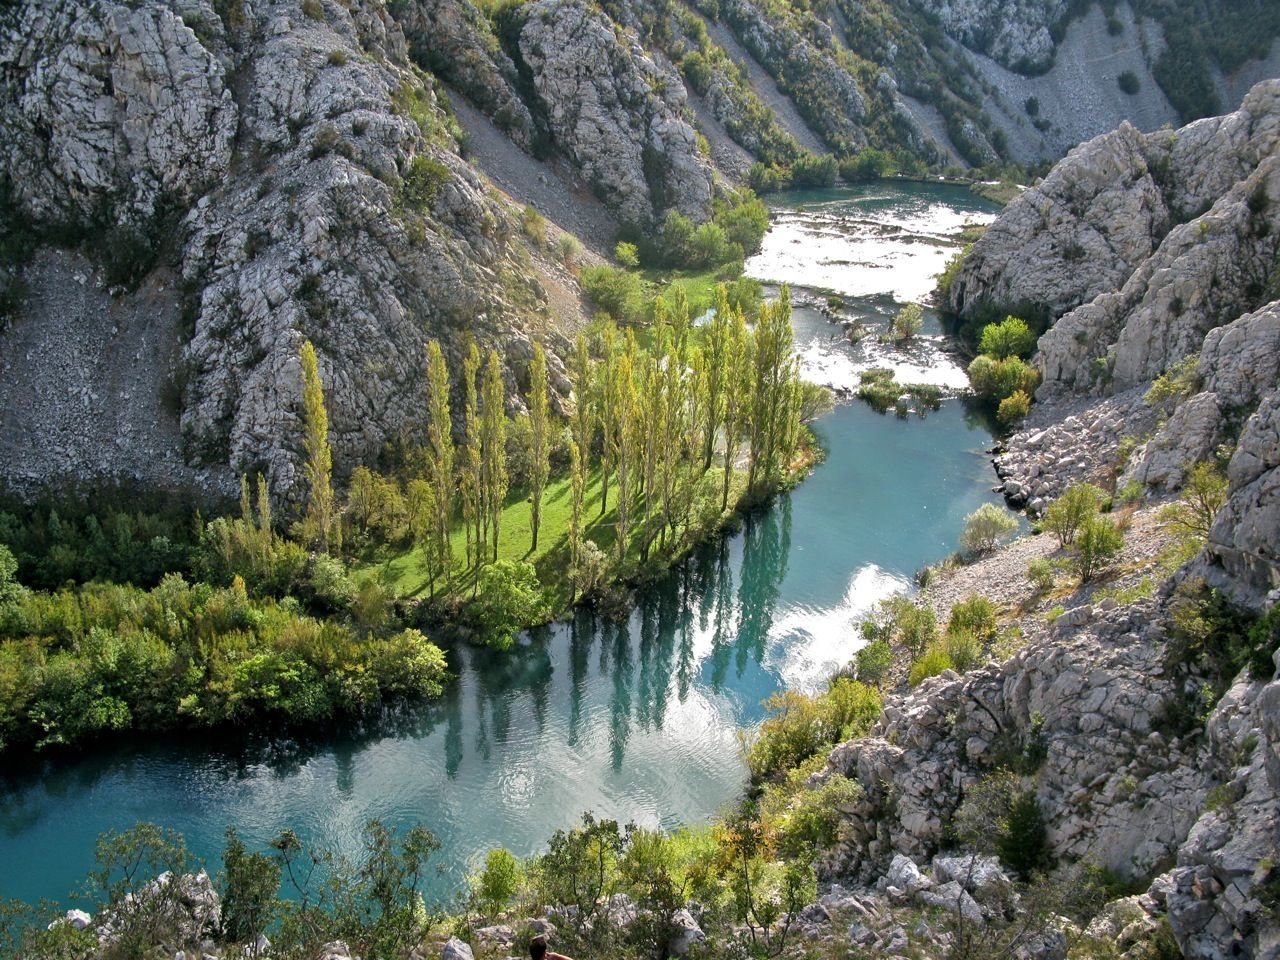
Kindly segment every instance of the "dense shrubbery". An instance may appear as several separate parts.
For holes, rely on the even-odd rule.
[[[823,748],[866,732],[879,714],[882,702],[875,688],[843,676],[832,681],[827,691],[817,696],[810,696],[794,691],[784,691],[770,697],[766,704],[772,715],[762,723],[758,735],[747,750],[747,762],[754,780],[758,782],[776,778],[814,756]]]
[[[0,606],[0,748],[29,744],[36,748],[77,743],[109,731],[146,731],[227,724],[313,722],[365,710],[392,696],[436,696],[445,676],[444,654],[417,631],[388,629],[362,636],[357,626],[302,615],[295,601],[251,600],[241,578],[224,588],[189,583],[172,573],[150,592],[128,586],[95,584],[51,594],[30,593]]]

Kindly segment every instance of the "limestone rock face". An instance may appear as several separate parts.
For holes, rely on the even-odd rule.
[[[1164,629],[1151,621],[1151,600],[1130,607],[1099,611],[1088,624],[1066,623],[1049,638],[1028,646],[1008,661],[958,677],[948,670],[905,696],[888,699],[880,721],[868,737],[836,747],[827,768],[859,781],[864,793],[846,823],[846,840],[832,855],[826,867],[838,875],[853,875],[866,882],[885,871],[895,853],[922,860],[942,848],[944,830],[970,786],[994,768],[996,755],[1024,752],[1030,743],[1042,746],[1045,760],[1036,773],[1037,798],[1048,825],[1048,838],[1055,855],[1071,860],[1091,858],[1125,875],[1139,875],[1173,854],[1195,821],[1210,779],[1197,760],[1194,742],[1172,744],[1153,729],[1153,722],[1176,687],[1164,668]]]
[[[310,338],[319,354],[337,473],[373,459],[389,440],[411,435],[423,424],[425,341],[439,339],[457,370],[464,332],[520,366],[531,350],[527,324],[547,325],[545,295],[528,267],[510,211],[462,159],[432,89],[413,72],[404,35],[381,0],[352,5],[322,2],[315,17],[290,0],[243,4],[241,22],[228,27],[207,4],[153,1],[131,4],[27,2],[13,16],[47,41],[43,47],[10,32],[0,43],[8,86],[0,100],[8,135],[0,153],[6,182],[25,185],[18,201],[36,225],[92,221],[107,198],[113,215],[133,223],[163,207],[180,211],[168,261],[180,274],[185,301],[174,296],[175,278],[161,270],[145,278],[138,291],[113,293],[127,303],[156,305],[154,330],[134,329],[135,308],[103,314],[130,323],[119,336],[147,337],[153,383],[128,387],[130,396],[157,398],[169,381],[181,429],[167,429],[176,414],[158,404],[130,415],[151,427],[120,449],[123,457],[148,449],[150,462],[264,474],[280,498],[300,497],[300,344]],[[1,337],[27,342],[48,310],[31,303]],[[39,485],[41,471],[20,450],[0,468],[5,477]],[[70,427],[62,468],[87,462],[93,475],[93,448]],[[100,377],[89,370],[75,399],[92,410]],[[223,79],[231,70],[242,80],[235,100]],[[48,139],[40,131],[54,123],[75,128]],[[7,386],[18,396],[39,393],[39,384]],[[181,339],[177,364],[167,366],[168,344]],[[563,383],[563,366],[552,358],[552,383]],[[28,407],[17,405],[5,415],[23,422]],[[5,376],[27,376],[22,365],[6,365]],[[27,178],[28,167],[47,162],[47,172]],[[545,332],[552,357],[564,345]],[[508,394],[515,396],[515,372],[508,371]],[[20,421],[11,435],[28,435]],[[85,288],[104,287],[96,275]]]
[[[969,48],[985,53],[1006,67],[1030,67],[1048,63],[1055,45],[1049,28],[1067,13],[1069,4],[1063,0],[911,0],[911,5],[938,19],[946,32]]]
[[[408,40],[411,57],[429,70],[453,84],[482,110],[514,141],[526,150],[532,149],[536,131],[533,117],[516,92],[518,80],[516,66],[499,45],[484,14],[469,0],[422,0],[417,3],[404,5],[398,18]]]
[[[14,202],[30,220],[80,227],[146,222],[165,202],[183,204],[227,174],[238,116],[222,61],[204,46],[178,13],[164,4],[56,0],[21,4],[0,41],[0,120],[5,131],[0,156]],[[218,19],[204,3],[196,16]]]
[[[1168,226],[1169,215],[1163,196],[1145,166],[1143,135],[1128,124],[1074,149],[1041,183],[1028,189],[1012,202],[976,244],[951,286],[947,306],[955,312],[967,316],[989,304],[1010,310],[1027,305],[1056,317],[1102,293],[1118,288],[1137,265],[1150,256]]]
[[[580,0],[538,0],[524,8],[524,22],[519,35],[519,53],[531,76],[539,110],[556,142],[579,169],[588,184],[626,220],[646,225],[661,219],[670,208],[702,221],[709,214],[712,191],[711,165],[698,151],[694,129],[680,115],[686,92],[676,73],[655,63],[631,36],[617,31],[607,17]]]
[[[1280,80],[1258,83],[1235,114],[1197,122],[1177,132],[1159,131],[1144,135],[1127,125],[1076,148],[1040,183],[1015,200],[976,244],[950,287],[947,308],[968,317],[1007,311],[1037,314],[1057,323],[1041,338],[1039,364],[1045,376],[1041,394],[1124,389],[1157,376],[1171,363],[1199,349],[1206,333],[1256,308],[1274,264],[1280,205],[1269,200],[1280,191]]]
[[[1280,585],[1280,468],[1280,390],[1267,395],[1247,422],[1228,467],[1229,498],[1213,522],[1207,548],[1208,557],[1255,603]]]

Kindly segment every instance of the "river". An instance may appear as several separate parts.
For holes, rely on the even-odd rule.
[[[784,687],[813,690],[857,649],[856,621],[881,598],[910,584],[915,571],[955,550],[964,515],[990,499],[991,474],[983,453],[991,434],[953,399],[925,419],[880,416],[859,403],[842,403],[814,426],[829,456],[802,485],[747,522],[740,533],[707,547],[642,596],[628,621],[616,624],[585,613],[523,637],[513,652],[450,649],[451,668],[459,675],[442,700],[317,742],[265,739],[232,748],[195,740],[105,748],[84,758],[0,778],[0,897],[64,899],[90,869],[96,835],[146,819],[182,831],[193,851],[216,869],[227,823],[255,848],[289,826],[305,839],[354,855],[363,823],[374,817],[399,827],[420,821],[440,837],[443,874],[433,883],[437,897],[456,890],[490,847],[502,845],[524,856],[586,812],[665,828],[707,819],[735,799],[744,781],[736,731],[760,722],[764,698]],[[800,302],[808,285],[842,295],[846,315],[885,319],[902,300],[923,298],[952,250],[962,223],[989,221],[994,207],[953,186],[881,184],[865,188],[799,192],[772,199],[775,223],[747,272],[767,282],[790,281]],[[839,387],[855,386],[857,369],[891,362],[909,379],[957,385],[964,377],[938,350],[937,323],[930,317],[923,340],[902,354],[871,339],[853,346],[819,310],[800,304],[794,314],[798,347],[808,377]]]

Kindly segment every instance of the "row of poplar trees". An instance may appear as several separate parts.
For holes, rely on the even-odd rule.
[[[590,340],[580,333],[569,365],[577,401],[568,420],[571,511],[568,539],[571,569],[579,569],[585,540],[585,498],[590,471],[600,470],[600,517],[615,509],[614,548],[619,565],[633,546],[644,564],[655,546],[664,551],[686,525],[697,489],[718,458],[724,468],[719,488],[717,516],[728,508],[733,472],[745,462],[747,498],[759,500],[776,489],[793,461],[799,437],[803,390],[794,353],[789,295],[785,287],[778,301],[762,304],[753,325],[720,286],[714,314],[698,337],[692,328],[687,301],[679,294],[670,310],[658,299],[647,348],[632,331],[604,324]],[[508,481],[506,457],[506,401],[500,356],[492,349],[483,362],[475,341],[468,343],[461,370],[460,442],[455,442],[452,378],[439,343],[427,343],[427,427],[424,476],[409,484],[411,527],[433,589],[438,578],[451,585],[455,562],[449,533],[460,513],[466,533],[466,570],[497,560]],[[537,551],[553,433],[546,354],[535,342],[529,366],[528,413],[531,552]],[[311,491],[324,490],[325,504],[314,522],[323,530],[332,511],[327,476],[306,468]],[[304,382],[315,361],[304,355]]]

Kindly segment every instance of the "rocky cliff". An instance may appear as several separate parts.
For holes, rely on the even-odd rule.
[[[424,341],[439,337],[456,356],[465,334],[501,348],[516,374],[529,354],[530,336],[562,345],[539,278],[549,267],[516,226],[518,215],[464,161],[457,126],[432,79],[413,64],[403,29],[383,4],[292,3],[79,4],[27,3],[7,12],[0,50],[2,73],[4,232],[27,251],[78,245],[91,262],[47,252],[30,271],[4,337],[5,479],[20,485],[106,473],[152,485],[184,482],[224,489],[235,472],[262,470],[280,494],[296,490],[300,342],[315,341],[331,406],[332,438],[340,467],[368,460],[422,422]],[[635,44],[620,42],[602,16],[568,1],[537,8],[525,33],[529,50],[547,48],[535,77],[553,143],[624,219],[651,222],[671,206],[704,219],[713,193],[710,168],[673,106],[677,92]],[[100,429],[128,397],[153,401],[104,449]],[[66,363],[64,344],[94,343],[90,363]],[[588,32],[575,50],[546,40],[559,30]],[[597,57],[572,86],[563,80],[571,62]],[[62,302],[71,283],[96,293],[72,305]],[[126,354],[143,324],[150,344],[135,358]],[[118,383],[126,363],[134,388]]]
[[[900,902],[928,904],[938,884],[915,868],[954,846],[957,816],[999,773],[1033,797],[1058,873],[1089,863],[1140,883],[1143,893],[1114,903],[1088,932],[1127,957],[1139,957],[1165,924],[1185,957],[1280,957],[1276,864],[1280,861],[1280,651],[1228,669],[1211,653],[1213,643],[1245,644],[1243,628],[1226,626],[1228,639],[1215,641],[1188,601],[1202,578],[1255,610],[1270,610],[1280,599],[1280,286],[1280,167],[1280,80],[1256,86],[1237,113],[1146,136],[1127,126],[1080,147],[1010,206],[974,246],[949,289],[948,307],[974,320],[1028,308],[1049,324],[1034,358],[1044,378],[1029,427],[1010,438],[996,462],[1007,497],[1036,511],[1079,480],[1139,492],[1143,503],[1129,518],[1126,548],[1108,585],[1035,590],[1022,572],[1029,560],[1059,549],[1048,534],[1022,541],[997,556],[931,581],[923,597],[944,618],[952,602],[972,591],[994,596],[1021,649],[962,676],[949,671],[890,697],[872,734],[836,748],[819,780],[839,772],[861,784],[860,799],[845,809],[845,833],[825,864],[829,875]],[[1199,555],[1183,566],[1174,561],[1158,505],[1186,482],[1192,463],[1225,461],[1228,492]],[[981,925],[1001,918],[956,890],[943,899]],[[1248,635],[1265,652],[1276,648],[1274,629]],[[1061,956],[1041,944],[1030,956]]]

